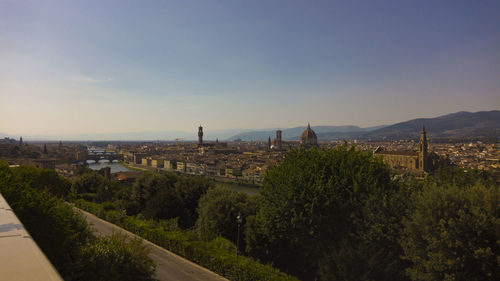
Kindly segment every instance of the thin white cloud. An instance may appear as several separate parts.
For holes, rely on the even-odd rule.
[[[79,76],[74,76],[72,77],[74,81],[85,83],[100,83],[111,82],[112,80],[111,78],[101,79],[99,79],[87,76],[77,75]]]

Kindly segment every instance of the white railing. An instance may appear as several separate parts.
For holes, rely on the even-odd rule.
[[[1,194],[0,195],[0,280],[18,280],[29,281],[40,280],[61,281],[63,280],[56,270],[34,241],[17,217]]]

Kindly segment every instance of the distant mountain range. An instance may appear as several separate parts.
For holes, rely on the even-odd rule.
[[[364,128],[361,128],[357,126],[350,125],[348,126],[314,126],[310,127],[316,132],[319,140],[350,138],[350,136],[355,136],[385,127],[386,126],[380,126]],[[236,140],[240,139],[244,141],[267,141],[269,136],[273,140],[276,136],[276,130],[263,130],[261,131],[253,131],[241,133],[233,136],[228,140]],[[285,140],[299,140],[302,133],[306,128],[305,126],[283,129],[282,130],[282,138]]]
[[[414,139],[418,138],[423,124],[425,125],[428,136],[432,138],[449,139],[491,138],[500,138],[500,111],[495,110],[493,111],[485,111],[472,113],[463,111],[434,118],[421,118],[399,123],[376,130],[360,135],[360,138],[383,139]]]
[[[51,135],[22,135],[24,141],[31,141],[35,140],[40,141],[50,140],[54,141],[65,140],[77,140],[81,141],[90,140],[114,140],[137,141],[173,140],[178,139],[182,141],[192,141],[197,140],[198,127],[195,127],[191,132],[179,131],[152,131],[134,132],[112,133],[77,134]],[[227,140],[232,136],[243,132],[252,131],[252,129],[237,129],[239,128],[220,130],[208,130],[204,127],[204,140],[214,140],[217,138],[220,140]],[[20,136],[2,133],[0,131],[0,138],[10,137],[9,138],[19,139]]]
[[[365,140],[369,139],[378,140],[386,139],[388,140],[411,139],[418,139],[423,124],[430,138],[451,139],[492,138],[500,138],[500,112],[499,110],[472,113],[470,112],[459,112],[434,118],[420,118],[394,124],[387,126],[386,125],[373,127],[363,128],[355,126],[314,126],[310,127],[316,132],[319,141],[350,139],[356,139]],[[275,131],[265,130],[267,131],[254,131],[237,134],[230,138],[230,140],[240,139],[246,141],[258,140],[263,141],[267,140],[269,136],[275,139]],[[299,140],[301,134],[305,129],[305,127],[294,127],[296,128],[282,129],[282,135],[284,140]]]
[[[363,128],[356,126],[312,126],[320,141],[352,139],[366,140],[370,139],[374,140],[385,139],[389,140],[408,139],[418,139],[422,125],[425,125],[429,137],[437,139],[468,139],[491,138],[500,138],[500,111],[495,111],[469,112],[459,112],[434,118],[420,118],[394,124]],[[178,131],[157,131],[97,134],[59,135],[42,135],[22,136],[25,141],[36,140],[140,140],[173,140],[177,138],[188,141],[197,140],[197,127],[190,132]],[[267,141],[268,137],[275,138],[277,128],[271,128],[259,130],[241,129],[211,130],[204,127],[204,140],[228,140],[232,141],[240,139],[244,141]],[[299,140],[302,133],[306,127],[282,128],[282,136],[284,140]],[[16,139],[21,137],[0,133],[0,138],[8,137]]]

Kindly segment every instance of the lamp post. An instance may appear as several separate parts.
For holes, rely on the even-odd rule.
[[[239,253],[239,242],[240,230],[240,226],[242,222],[242,219],[241,214],[239,211],[237,218],[236,216],[237,220],[238,227],[237,238],[237,245],[236,254],[238,257]]]

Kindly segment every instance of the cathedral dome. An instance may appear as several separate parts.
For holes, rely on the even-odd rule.
[[[301,140],[300,142],[301,144],[312,145],[317,145],[317,137],[315,132],[311,129],[310,125],[309,123],[307,127],[304,131],[301,136]]]

